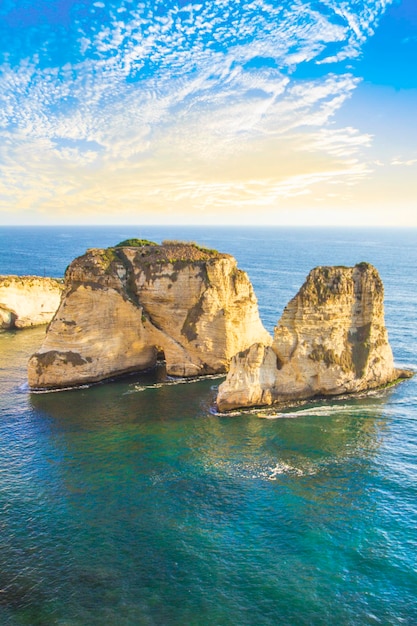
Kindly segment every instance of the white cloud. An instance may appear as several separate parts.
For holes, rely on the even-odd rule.
[[[331,181],[355,181],[369,171],[361,161],[361,151],[370,145],[371,137],[352,128],[335,128],[332,119],[359,82],[352,75],[330,75],[305,82],[291,77],[298,64],[322,61],[329,43],[339,51],[326,59],[327,63],[355,56],[388,2],[384,0],[323,0],[326,11],[319,13],[308,0],[274,6],[265,0],[217,0],[211,3],[182,6],[158,2],[133,6],[95,2],[92,7],[107,13],[109,20],[94,23],[79,21],[77,28],[78,61],[58,67],[41,64],[36,54],[15,66],[3,64],[0,85],[0,124],[4,129],[0,158],[5,206],[64,211],[68,206],[106,206],[128,210],[136,203],[150,202],[150,207],[192,200],[203,210],[208,209],[211,195],[218,206],[230,206],[238,200],[250,204],[264,192],[267,204],[279,198],[309,193],[313,186]],[[234,161],[253,151],[263,163],[265,156],[278,158],[275,177],[236,180]],[[327,155],[321,171],[302,173],[287,172],[285,181],[279,177],[280,168],[286,170],[283,145],[289,154],[314,153]],[[228,180],[217,183],[213,179],[219,161]]]
[[[311,134],[308,139],[304,143],[304,149],[314,152],[322,151],[326,153],[342,159],[349,159],[359,154],[363,148],[367,148],[371,146],[372,139],[371,135],[360,133],[358,130],[351,127],[335,129],[324,128],[315,133]]]
[[[417,164],[417,158],[408,159],[404,159],[400,157],[396,157],[391,161],[391,165],[398,166],[404,166],[409,167]]]

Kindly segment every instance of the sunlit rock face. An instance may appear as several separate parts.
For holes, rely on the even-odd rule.
[[[51,321],[59,305],[63,286],[62,282],[54,279],[32,276],[0,276],[0,328],[4,329],[23,328],[45,324]]]
[[[357,392],[381,386],[407,374],[395,369],[384,321],[383,294],[383,285],[376,268],[366,263],[361,263],[352,268],[342,267],[319,267],[312,270],[297,295],[289,302],[276,328],[272,345],[256,344],[236,355],[232,361],[226,381],[219,387],[217,406],[223,411],[241,407],[269,405],[276,403],[321,396]]]
[[[161,355],[165,358],[168,375],[192,376],[226,372],[232,356],[258,340],[267,344],[271,341],[259,318],[257,303],[251,284],[246,274],[238,269],[234,257],[188,244],[168,242],[161,245],[153,244],[115,247],[106,250],[94,249],[73,261],[66,273],[62,303],[49,327],[43,346],[30,358],[28,370],[29,383],[32,388],[46,388],[63,387],[101,380],[112,376],[153,367]]]

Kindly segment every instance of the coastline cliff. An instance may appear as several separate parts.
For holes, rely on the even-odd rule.
[[[220,411],[253,406],[264,406],[309,398],[358,392],[382,386],[412,374],[395,368],[384,320],[383,295],[383,284],[377,271],[371,264],[361,263],[353,267],[319,267],[312,270],[296,296],[289,302],[275,329],[272,345],[256,342],[246,350],[242,351],[233,358],[226,380],[218,388],[217,405]]]
[[[63,282],[54,279],[34,276],[0,276],[0,329],[20,329],[49,323],[53,317],[59,305],[63,286]]]
[[[65,286],[60,306],[49,326],[43,345],[29,360],[28,379],[31,388],[58,388],[98,381],[117,375],[154,367],[159,358],[165,358],[168,375],[191,376],[227,372],[232,355],[247,348],[255,342],[270,343],[270,337],[263,327],[259,317],[256,297],[246,273],[238,269],[236,261],[232,256],[185,243],[165,242],[161,245],[139,240],[130,240],[109,249],[92,249],[72,262],[66,271]]]

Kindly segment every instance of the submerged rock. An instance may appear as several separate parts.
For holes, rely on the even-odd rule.
[[[49,323],[53,317],[59,305],[62,291],[64,286],[62,282],[54,279],[32,276],[0,276],[0,328],[4,329],[23,328]]]
[[[270,339],[259,318],[256,298],[247,274],[237,268],[236,260],[229,255],[207,250],[192,244],[169,242],[159,245],[148,242],[129,240],[111,249],[92,249],[72,262],[65,274],[65,288],[60,306],[50,325],[43,346],[30,359],[28,369],[29,385],[33,388],[57,388],[97,381],[119,374],[147,369],[155,365],[158,358],[165,358],[168,375],[191,376],[226,372],[232,356],[257,341],[268,343]]]
[[[218,389],[217,404],[221,412],[241,407],[270,405],[276,403],[322,396],[357,392],[382,386],[409,374],[395,368],[384,320],[383,295],[383,285],[376,268],[366,263],[361,263],[352,268],[342,267],[319,267],[312,270],[296,296],[289,302],[276,328],[272,345],[266,345],[259,341],[233,358],[226,380]]]

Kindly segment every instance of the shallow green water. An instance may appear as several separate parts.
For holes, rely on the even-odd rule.
[[[1,459],[2,531],[0,616],[4,624],[321,624],[412,623],[416,617],[415,594],[417,587],[415,525],[415,422],[401,415],[406,385],[363,399],[305,406],[277,419],[261,419],[258,413],[229,417],[213,415],[210,411],[216,380],[159,386],[155,374],[76,391],[34,395],[18,394],[14,418],[1,420]],[[35,343],[40,331],[24,331],[17,338],[19,345]]]

